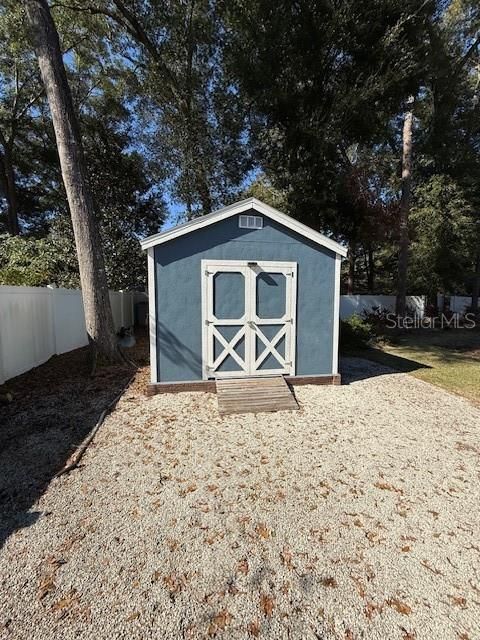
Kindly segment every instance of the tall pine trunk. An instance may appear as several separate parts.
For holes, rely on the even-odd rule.
[[[7,203],[7,224],[8,230],[11,235],[19,235],[18,206],[16,192],[15,174],[13,162],[11,145],[6,140],[2,132],[0,132],[0,143],[3,148],[3,154],[0,152],[0,178]]]
[[[120,356],[114,331],[112,313],[109,299],[106,274],[98,226],[95,215],[92,196],[89,185],[79,129],[61,52],[58,34],[46,0],[26,0],[27,17],[36,54],[51,113],[56,139],[62,175],[71,215],[77,252],[87,332],[93,355],[100,354],[110,361],[119,360]]]
[[[348,263],[347,286],[347,295],[353,295],[354,291],[355,281],[355,265],[356,261],[355,248],[355,243],[351,242],[350,241],[348,251]]]
[[[375,259],[373,247],[369,246],[368,249],[368,278],[367,287],[370,294],[374,294],[375,284]]]
[[[402,158],[402,187],[399,214],[399,245],[397,286],[396,309],[396,314],[401,317],[405,316],[406,308],[406,294],[408,265],[409,239],[408,219],[409,215],[411,200],[412,163],[413,147],[413,99],[410,100],[411,109],[405,113],[403,129]]]
[[[480,250],[479,248],[476,258],[475,272],[474,276],[472,294],[472,303],[471,308],[473,313],[478,313],[479,309],[480,280]]]

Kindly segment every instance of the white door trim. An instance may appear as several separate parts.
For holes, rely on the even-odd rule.
[[[155,385],[158,381],[157,354],[157,335],[156,312],[156,297],[157,293],[156,286],[155,263],[154,254],[155,248],[151,246],[148,250],[148,316],[150,355],[150,375],[151,383]]]
[[[212,377],[229,377],[282,375],[295,375],[296,309],[296,291],[297,263],[280,261],[212,260],[201,260],[202,325],[202,378],[205,380]],[[245,278],[245,312],[240,318],[224,320],[215,318],[213,314],[213,275],[218,272],[242,272]],[[286,295],[285,314],[280,318],[258,318],[256,306],[256,276],[263,271],[283,273],[286,279]],[[216,323],[224,325],[243,325],[231,342],[236,344],[240,338],[245,337],[245,351],[243,361],[238,354],[232,354],[235,345],[231,343],[231,349],[220,340],[225,349],[224,357],[213,362],[213,347]],[[215,368],[230,354],[244,371],[215,372]],[[257,369],[269,355],[273,354],[276,359],[285,362],[284,366],[277,369],[259,370]],[[278,325],[278,330],[270,341],[261,330],[262,325]],[[285,359],[276,351],[277,342],[285,335]],[[256,337],[265,345],[265,350],[256,358]]]
[[[338,374],[338,361],[339,339],[340,306],[340,281],[342,257],[337,254],[335,261],[334,295],[333,316],[333,343],[332,366],[332,374]]]

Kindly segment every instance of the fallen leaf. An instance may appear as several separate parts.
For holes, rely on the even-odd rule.
[[[249,565],[247,560],[243,559],[238,563],[237,568],[238,572],[243,573],[241,574],[247,575],[249,571]]]
[[[185,576],[177,576],[173,574],[163,576],[163,581],[165,586],[172,595],[181,591],[185,585],[186,581]]]
[[[267,540],[270,536],[270,532],[266,525],[263,523],[259,523],[256,528],[256,531],[259,536]]]
[[[260,633],[260,625],[258,621],[254,620],[247,625],[247,629],[248,633],[254,637],[258,637]]]
[[[54,570],[58,569],[61,565],[66,564],[66,562],[64,559],[55,557],[56,556],[52,555],[47,558],[45,562]]]
[[[382,605],[376,605],[375,603],[371,602],[367,602],[367,603],[364,608],[364,612],[366,617],[370,620],[371,620],[376,613],[380,613],[382,610]]]
[[[385,490],[391,491],[403,494],[403,489],[396,488],[396,487],[386,482],[381,481],[377,481],[379,482],[374,483],[374,486],[380,489]]]
[[[275,605],[273,598],[269,596],[266,594],[261,594],[260,597],[260,607],[263,613],[267,616],[271,616],[273,612]]]
[[[196,483],[192,482],[193,483],[188,484],[185,488],[180,491],[180,495],[183,497],[184,497],[189,493],[191,493],[197,490],[197,486]]]
[[[349,629],[348,628],[345,632],[345,640],[354,640],[354,637],[353,632]]]
[[[70,538],[66,539],[62,545],[60,546],[59,551],[63,552],[64,551],[69,551],[73,547],[75,543],[80,541],[84,538],[86,534],[82,533],[80,533]]]
[[[281,559],[283,564],[289,569],[293,569],[292,560],[292,554],[288,547],[284,547],[280,554]]]
[[[224,609],[217,614],[216,614],[212,621],[217,628],[221,630],[225,629],[232,619],[232,615],[225,609]]]
[[[476,453],[477,453],[477,448],[474,446],[468,443],[461,442],[457,442],[456,445],[456,449],[460,451],[472,451]]]
[[[70,608],[74,604],[78,602],[78,595],[76,589],[71,589],[70,591],[54,603],[51,607],[52,611],[59,611]]]
[[[184,636],[185,640],[193,640],[196,634],[196,629],[195,625],[191,624],[185,629]]]
[[[366,594],[366,589],[361,579],[358,577],[351,575],[350,577],[354,582],[356,586],[358,593],[360,597],[364,598]]]
[[[136,611],[135,611],[126,618],[126,622],[130,622],[140,617],[140,613]]]
[[[454,605],[459,606],[462,608],[466,608],[466,605],[467,601],[465,597],[457,596],[450,596]]]
[[[205,537],[205,542],[210,545],[211,545],[218,540],[223,539],[225,534],[222,532],[212,531],[209,535]]]
[[[175,539],[171,538],[167,538],[166,543],[167,546],[171,552],[175,551],[178,547],[179,545],[179,541]]]
[[[291,586],[289,581],[285,581],[282,586],[281,588],[281,592],[285,595],[289,593]]]
[[[409,615],[412,611],[411,607],[405,603],[397,599],[389,599],[391,600],[387,600],[387,604],[391,607],[393,608],[399,613],[403,615]]]
[[[326,578],[321,579],[321,584],[325,587],[335,588],[339,585],[334,577],[328,577]]]
[[[56,587],[53,576],[47,576],[40,582],[37,595],[38,599],[41,600],[49,593],[55,589]]]

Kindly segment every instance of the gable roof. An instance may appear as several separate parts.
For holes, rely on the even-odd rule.
[[[312,241],[344,257],[347,255],[347,249],[335,241],[292,218],[255,198],[251,197],[185,223],[148,237],[140,242],[143,250],[156,246],[220,221],[252,209]]]

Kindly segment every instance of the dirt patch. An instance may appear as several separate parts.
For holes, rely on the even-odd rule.
[[[87,347],[53,357],[46,363],[9,381],[0,389],[13,392],[14,402],[0,405],[2,417],[0,429],[0,546],[12,531],[27,525],[36,519],[36,515],[27,511],[43,492],[54,475],[58,471],[95,424],[101,412],[126,384],[132,375],[132,370],[119,366],[105,366],[98,368],[94,377],[90,377],[87,359]],[[129,356],[139,364],[145,364],[147,351],[146,336],[141,334],[135,348],[129,350]]]

